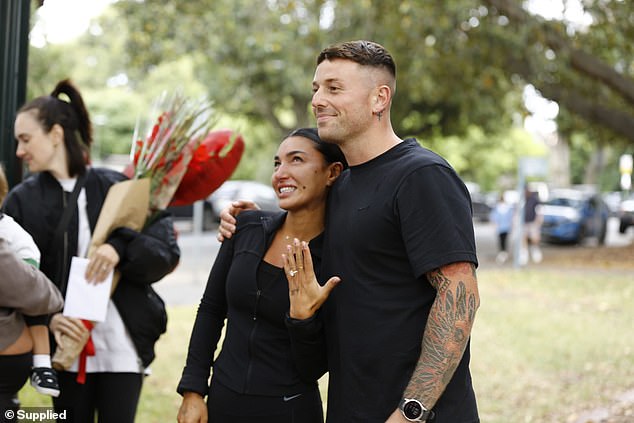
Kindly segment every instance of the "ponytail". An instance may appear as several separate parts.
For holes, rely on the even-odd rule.
[[[89,115],[82,97],[78,90],[69,79],[65,79],[57,83],[50,95],[58,99],[60,94],[65,94],[69,99],[71,108],[75,111],[78,122],[78,130],[81,137],[81,141],[88,147],[90,147],[92,143],[92,126]]]
[[[49,96],[38,97],[23,106],[17,113],[27,112],[32,110],[36,112],[36,118],[46,133],[50,132],[55,124],[62,127],[64,134],[64,143],[68,156],[68,169],[70,176],[76,176],[84,173],[87,165],[90,161],[90,146],[92,142],[92,127],[89,115],[82,97],[78,89],[73,85],[68,78],[59,82]],[[63,93],[70,101],[63,100],[58,97]]]

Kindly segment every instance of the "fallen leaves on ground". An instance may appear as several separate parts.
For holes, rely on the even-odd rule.
[[[570,248],[553,248],[545,247],[543,265],[580,268],[627,270],[634,270],[634,244],[629,245],[618,247],[594,246],[570,246]]]

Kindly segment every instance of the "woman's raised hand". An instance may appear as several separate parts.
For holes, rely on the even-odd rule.
[[[318,282],[314,273],[313,265],[309,247],[307,242],[294,239],[292,244],[287,246],[287,253],[283,254],[284,268],[289,286],[290,311],[289,312],[290,317],[296,319],[306,319],[312,316],[322,305],[326,300],[336,285],[340,282],[340,278],[336,276],[330,278],[322,287]]]

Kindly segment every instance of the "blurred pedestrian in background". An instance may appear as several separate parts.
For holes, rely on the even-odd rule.
[[[541,226],[543,218],[539,211],[540,200],[537,192],[531,191],[527,183],[525,187],[524,221],[523,245],[520,254],[520,264],[528,264],[529,258],[535,263],[540,263],[543,258],[542,252],[540,248],[541,234]]]
[[[501,264],[506,262],[508,258],[507,240],[512,229],[515,212],[515,207],[507,201],[506,201],[504,193],[501,193],[498,201],[491,211],[490,214],[490,221],[495,224],[498,241],[498,252],[496,257],[496,261]]]

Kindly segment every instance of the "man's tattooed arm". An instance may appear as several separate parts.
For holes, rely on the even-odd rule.
[[[469,339],[476,312],[480,302],[479,298],[475,268],[472,263],[461,262],[447,265],[428,273],[427,278],[437,291],[436,299],[430,311],[423,338],[421,355],[403,397],[419,399],[428,410],[433,407],[451,379],[462,357]]]

